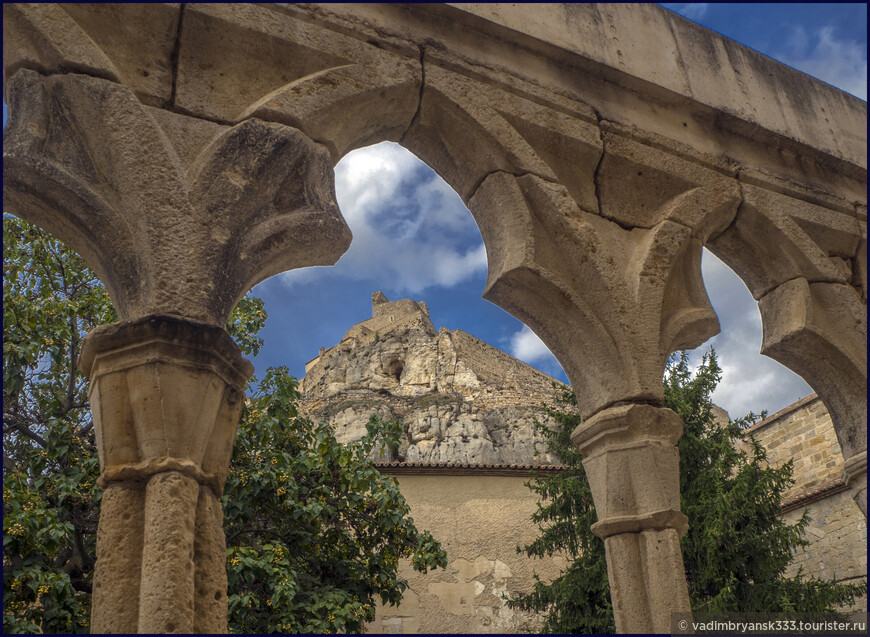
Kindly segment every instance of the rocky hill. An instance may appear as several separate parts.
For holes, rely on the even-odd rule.
[[[408,299],[390,302],[378,291],[372,297],[373,317],[354,325],[336,346],[324,350],[306,365],[306,375],[301,384],[303,398],[300,411],[316,420],[324,420],[334,425],[338,439],[345,441],[359,439],[365,432],[365,425],[372,414],[399,419],[404,423],[404,443],[386,460],[412,463],[535,465],[557,464],[557,458],[545,452],[545,445],[534,433],[532,419],[542,414],[541,403],[553,404],[555,379],[460,330],[434,329],[426,304]]]

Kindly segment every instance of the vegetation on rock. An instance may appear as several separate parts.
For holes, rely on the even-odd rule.
[[[664,378],[665,406],[676,412],[684,422],[684,434],[679,440],[681,507],[689,519],[689,529],[681,543],[692,608],[694,612],[825,612],[850,603],[866,592],[866,585],[849,585],[805,576],[801,571],[789,578],[785,572],[797,549],[809,544],[803,535],[810,520],[807,510],[795,524],[790,525],[779,517],[783,495],[793,483],[791,462],[777,468],[768,466],[765,451],[745,430],[762,415],[751,414],[725,424],[715,420],[711,396],[722,376],[712,349],[692,375],[685,351],[670,360]],[[536,558],[561,554],[570,562],[557,579],[549,583],[538,580],[532,591],[507,602],[512,608],[545,613],[544,633],[611,633],[615,631],[603,541],[589,530],[597,515],[580,454],[570,442],[570,435],[581,419],[571,409],[576,400],[572,391],[565,390],[556,408],[548,408],[549,424],[535,423],[538,430],[545,437],[549,451],[558,455],[567,468],[559,474],[537,476],[527,485],[542,499],[533,518],[541,533],[530,545],[516,549]],[[738,449],[737,441],[749,442],[749,452]]]
[[[418,532],[394,478],[378,474],[368,457],[373,448],[394,443],[402,426],[372,418],[365,439],[352,445],[338,444],[329,428],[298,416],[296,383],[283,368],[271,369],[258,385],[252,378],[250,398],[243,412],[223,500],[228,551],[229,623],[232,632],[360,632],[364,623],[373,619],[375,599],[394,604],[400,600],[406,584],[397,574],[398,559],[408,557],[419,571],[446,565],[446,554],[428,532]],[[4,214],[4,299],[3,626],[6,633],[87,633],[101,490],[96,484],[99,466],[87,396],[87,380],[76,367],[84,335],[94,327],[117,319],[105,290],[79,257],[41,230]],[[256,354],[263,342],[256,334],[267,320],[262,301],[248,296],[238,304],[225,327],[246,355]]]

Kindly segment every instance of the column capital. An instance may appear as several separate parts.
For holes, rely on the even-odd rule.
[[[179,471],[220,493],[226,478],[238,420],[243,404],[243,386],[254,370],[229,335],[220,327],[175,316],[151,315],[136,320],[98,327],[86,337],[79,366],[91,378],[90,398],[102,471],[101,482],[147,478],[162,471]]]
[[[674,446],[683,433],[683,423],[677,414],[669,409],[648,404],[630,403],[605,408],[584,421],[574,429],[571,435],[572,441],[587,459],[617,445],[624,446],[635,446],[652,443]]]
[[[604,539],[614,535],[672,528],[681,537],[688,529],[688,520],[679,508],[679,461],[676,443],[683,431],[682,421],[672,410],[647,404],[623,404],[604,409],[582,423],[572,433],[572,441],[584,456],[584,461],[599,519],[592,527],[592,532]]]
[[[333,162],[327,149],[294,127],[250,118],[231,126],[143,105],[129,87],[103,78],[73,73],[46,75],[23,67],[5,82],[11,117],[4,133],[4,203],[8,211],[48,230],[80,254],[105,285],[119,316],[125,321],[152,314],[170,314],[221,325],[247,291],[269,276],[298,267],[333,264],[349,245],[352,237],[335,200]]]

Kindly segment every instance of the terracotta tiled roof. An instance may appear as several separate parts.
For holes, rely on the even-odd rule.
[[[504,464],[480,464],[437,462],[375,462],[375,466],[383,473],[403,475],[413,474],[420,475],[519,475],[527,476],[532,472],[551,473],[558,472],[565,468],[563,465]]]
[[[801,492],[789,498],[782,503],[781,509],[783,513],[799,508],[846,490],[849,488],[843,480],[838,479],[823,483],[813,488]]]

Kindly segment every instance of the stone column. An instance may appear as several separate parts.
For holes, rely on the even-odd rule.
[[[688,519],[680,510],[679,458],[676,443],[683,431],[682,421],[673,411],[645,404],[627,404],[603,410],[585,421],[572,432],[572,440],[584,456],[583,461],[599,517],[591,530],[604,540],[616,627],[618,633],[669,633],[671,629],[671,613],[691,613],[680,540],[688,528]]]
[[[694,348],[719,331],[718,321],[706,295],[699,269],[705,240],[729,225],[739,203],[739,191],[722,166],[712,171],[713,161],[702,164],[641,143],[615,124],[599,122],[598,144],[577,125],[564,149],[585,139],[587,163],[564,158],[579,174],[571,187],[548,180],[537,169],[517,177],[497,170],[485,176],[469,202],[486,243],[489,272],[485,297],[520,318],[545,342],[563,366],[574,390],[583,424],[573,435],[583,454],[599,518],[593,529],[605,541],[613,607],[619,633],[670,632],[671,614],[691,611],[679,540],[687,530],[687,519],[680,511],[678,441],[683,422],[664,406],[662,376],[671,351]],[[594,189],[583,188],[583,172]],[[526,113],[527,121],[546,119]]]
[[[90,396],[101,468],[100,484],[106,489],[99,526],[92,620],[93,632],[120,633],[226,633],[227,627],[225,547],[219,498],[226,479],[238,420],[242,409],[244,384],[254,369],[223,328],[174,316],[151,315],[132,321],[99,327],[86,337],[80,365],[91,381]]]
[[[94,632],[227,632],[225,548],[219,497],[227,474],[246,381],[253,370],[222,326],[243,294],[268,276],[297,267],[333,264],[348,247],[351,235],[335,203],[333,164],[328,150],[291,127],[250,118],[231,126],[149,106],[107,66],[55,64],[31,66],[30,33],[40,33],[40,41],[76,43],[64,49],[76,55],[90,50],[95,65],[107,62],[62,7],[56,5],[15,6],[9,49],[20,64],[6,67],[5,86],[11,116],[4,134],[4,204],[8,211],[45,228],[80,253],[105,285],[122,322],[95,329],[85,340],[80,365],[91,381],[90,395],[105,492],[98,535],[92,619]]]

